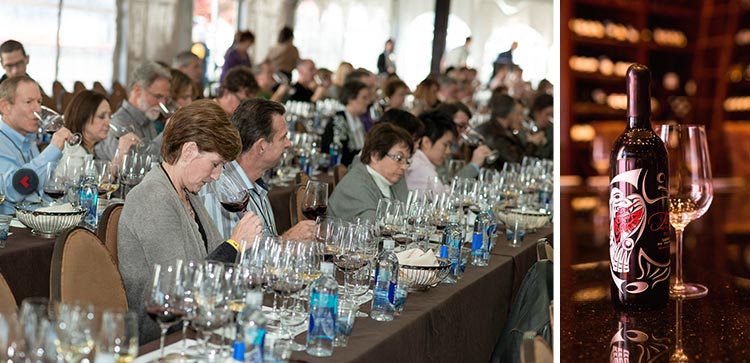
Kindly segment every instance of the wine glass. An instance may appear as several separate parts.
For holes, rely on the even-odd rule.
[[[328,183],[309,180],[307,184],[304,193],[302,203],[302,213],[308,220],[316,220],[318,216],[323,216],[326,214],[328,201]]]
[[[132,150],[124,155],[123,154],[120,176],[120,181],[123,185],[123,198],[126,198],[127,193],[134,187],[141,182],[146,172],[146,169],[148,165],[148,158],[141,154]]]
[[[51,135],[63,128],[64,126],[63,116],[51,109],[45,106],[41,106],[41,112],[34,111],[34,115],[40,122],[41,129],[47,134]],[[80,144],[82,140],[82,135],[79,133],[73,133],[71,137],[67,141],[68,145],[72,146],[76,146]]]
[[[195,313],[191,323],[193,327],[198,333],[199,338],[200,354],[213,357],[219,352],[209,350],[208,342],[211,336],[210,332],[223,326],[228,319],[230,313],[228,302],[225,298],[226,285],[225,284],[225,266],[223,263],[214,261],[206,261],[203,266],[203,273],[201,278],[197,283],[194,289]]]
[[[180,294],[181,290],[181,284],[180,275],[181,264],[173,265],[165,265],[155,264],[150,286],[146,292],[144,306],[149,317],[155,321],[159,326],[161,330],[160,339],[160,359],[164,359],[164,343],[167,330],[173,325],[179,322],[186,313],[182,306],[183,299]]]
[[[670,223],[675,230],[676,240],[676,266],[675,281],[670,287],[670,297],[677,299],[692,299],[704,297],[708,291],[707,287],[700,284],[683,282],[682,260],[683,250],[683,230],[693,220],[700,218],[710,207],[713,197],[712,173],[705,129],[702,125],[661,125],[658,130],[667,150],[669,162],[669,189]]]
[[[487,145],[484,136],[475,129],[469,125],[464,133],[461,134],[462,140],[472,147],[477,147],[481,145]],[[485,158],[485,164],[489,165],[494,164],[497,160],[499,156],[499,152],[496,150],[492,150],[490,154]]]
[[[97,338],[96,345],[96,353],[98,357],[105,356],[111,361],[120,362],[131,362],[138,354],[138,318],[135,312],[129,311],[122,312],[118,311],[108,310],[102,314],[101,325]]]
[[[302,290],[305,286],[306,256],[303,243],[294,241],[285,241],[283,249],[283,253],[277,256],[279,260],[276,265],[275,276],[274,282],[271,286],[274,292],[282,297],[282,306],[280,318],[280,330],[290,341],[291,349],[295,351],[302,351],[306,347],[298,343],[294,342],[292,334],[289,328],[303,323],[307,316],[305,309],[292,295]]]
[[[223,208],[228,211],[234,213],[244,213],[249,202],[249,193],[240,180],[236,175],[226,172],[222,172],[217,180],[211,184],[215,194]]]
[[[48,298],[34,297],[23,299],[19,313],[19,320],[25,341],[26,347],[26,358],[30,361],[35,363],[40,362],[54,361],[59,357],[56,357],[57,348],[55,343],[56,338],[55,328],[49,313],[49,302]]]
[[[43,188],[44,193],[55,200],[55,202],[61,202],[63,197],[65,196],[67,179],[66,176],[65,165],[63,162],[58,169],[58,163],[54,162],[48,162],[46,166],[46,175]]]
[[[93,351],[95,343],[94,336],[94,306],[77,303],[69,304],[60,302],[56,304],[56,318],[55,325],[57,337],[55,341],[57,345],[58,351],[63,357],[65,362],[78,362],[89,355]]]

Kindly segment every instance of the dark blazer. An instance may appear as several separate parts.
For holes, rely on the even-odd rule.
[[[354,158],[359,153],[360,149],[356,149],[350,146],[351,133],[352,131],[349,126],[344,111],[339,111],[334,116],[327,124],[324,130],[321,141],[322,145],[322,151],[325,153],[329,153],[330,149],[330,144],[336,139],[341,145],[341,152],[340,161],[342,165],[349,166],[351,165]]]

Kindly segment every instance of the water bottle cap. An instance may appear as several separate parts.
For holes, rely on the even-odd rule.
[[[233,353],[232,357],[235,361],[239,361],[244,362],[245,358],[245,346],[244,342],[243,342],[238,341],[233,343]]]
[[[383,246],[384,250],[393,250],[395,246],[395,241],[391,239],[387,239],[383,241]]]
[[[247,293],[245,300],[247,306],[252,307],[260,307],[262,304],[263,299],[263,295],[261,291],[252,290],[248,292]]]
[[[333,274],[334,268],[334,267],[333,263],[329,262],[321,262],[320,268],[321,266],[321,272],[325,274]]]

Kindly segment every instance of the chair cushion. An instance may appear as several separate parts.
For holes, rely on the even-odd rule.
[[[12,313],[17,311],[17,303],[11,290],[5,279],[0,272],[0,313]]]
[[[52,257],[50,294],[52,299],[56,301],[69,302],[81,301],[88,302],[101,309],[127,309],[127,302],[123,282],[116,264],[112,257],[100,240],[92,232],[80,227],[76,227],[61,235],[56,242]]]

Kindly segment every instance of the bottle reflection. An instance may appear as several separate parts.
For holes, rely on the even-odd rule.
[[[610,342],[610,363],[651,362],[660,362],[665,360],[669,353],[669,338],[664,335],[660,338],[658,333],[650,332],[646,329],[654,329],[660,325],[656,321],[652,321],[648,318],[638,318],[643,315],[626,312],[621,312],[619,318],[617,331],[612,338]]]

